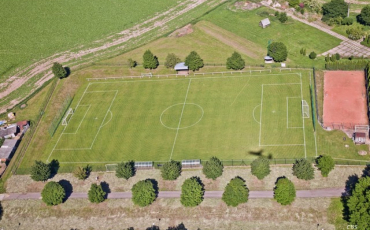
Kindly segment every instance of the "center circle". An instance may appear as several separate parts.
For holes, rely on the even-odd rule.
[[[184,129],[189,128],[195,125],[200,122],[204,114],[204,110],[203,109],[200,105],[192,103],[180,103],[170,106],[164,110],[160,116],[160,121],[163,126],[169,129]]]

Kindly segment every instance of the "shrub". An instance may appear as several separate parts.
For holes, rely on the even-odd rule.
[[[328,53],[327,56],[325,58],[325,62],[329,62],[330,61],[330,57]]]
[[[339,61],[341,57],[339,53],[336,53],[335,55],[335,59]]]
[[[88,165],[85,167],[78,166],[73,172],[73,174],[77,179],[81,180],[85,180],[89,175],[91,171],[91,166]]]
[[[302,9],[301,7],[300,12],[303,16],[305,12],[304,8],[303,7]]]
[[[137,62],[135,61],[131,58],[129,58],[127,62],[127,63],[130,68],[130,69],[136,67],[137,66]]]
[[[323,156],[319,156],[316,160],[317,166],[321,172],[321,173],[323,177],[327,177],[330,172],[330,171],[334,169],[335,163],[332,157],[327,155],[321,155]]]
[[[134,161],[129,161],[127,162],[123,162],[118,164],[117,167],[116,172],[116,176],[119,178],[125,178],[127,180],[131,177],[135,175],[135,168]]]
[[[166,58],[165,64],[166,68],[174,68],[176,64],[180,62],[181,61],[179,57],[178,57],[173,53],[169,53]]]
[[[270,167],[269,165],[270,163],[268,159],[263,157],[260,157],[256,159],[251,163],[251,173],[255,176],[260,180],[269,175],[270,171]]]
[[[281,42],[272,42],[268,47],[268,55],[272,57],[273,58],[275,62],[281,62],[286,60],[288,55],[286,46]]]
[[[65,68],[59,63],[58,62],[54,62],[52,68],[52,72],[54,75],[56,77],[61,79],[67,77],[67,72]]]
[[[314,177],[314,169],[311,163],[307,160],[303,158],[303,159],[296,160],[296,161],[293,165],[293,175],[297,177],[298,179],[309,180],[313,179]]]
[[[91,185],[90,190],[88,192],[88,198],[90,202],[95,203],[100,203],[104,201],[105,199],[106,192],[104,192],[102,187],[101,184],[98,185],[94,183],[92,184]]]
[[[344,18],[342,21],[342,25],[352,25],[353,23],[353,19],[348,17]]]
[[[304,0],[303,2],[306,7],[307,8],[311,11],[313,12],[320,13],[320,12],[322,8],[322,7],[321,3],[317,0]]]
[[[299,0],[288,0],[289,4],[289,6],[294,7],[298,6],[299,2]]]
[[[146,179],[148,180],[143,180],[136,183],[132,188],[132,199],[134,203],[135,204],[139,206],[144,207],[149,205],[153,203],[156,198],[156,191],[152,182],[153,181]]]
[[[361,12],[357,17],[357,21],[358,19],[359,23],[366,25],[370,25],[370,5],[366,5],[366,6],[362,8]]]
[[[52,181],[47,183],[41,193],[42,199],[48,206],[61,204],[65,198],[66,194],[64,189],[59,183]]]
[[[346,30],[346,32],[348,36],[351,40],[358,40],[362,38],[365,34],[363,30],[361,29],[363,28],[361,28],[357,26],[358,27],[352,27]]]
[[[370,35],[367,35],[363,40],[361,43],[361,44],[366,46],[369,47],[370,47]]]
[[[283,13],[280,13],[279,18],[278,18],[281,23],[285,23],[288,19],[287,14],[285,12],[281,12]]]
[[[278,12],[280,11],[275,11],[275,15],[274,13],[275,17],[277,17],[278,18],[280,13]]]
[[[181,200],[180,200],[182,205],[186,207],[193,207],[198,205],[203,201],[204,191],[203,185],[199,178],[197,177],[191,177],[193,178],[186,179],[183,184],[182,187]]]
[[[181,164],[180,162],[175,161],[171,160],[170,162],[167,162],[162,166],[161,171],[162,178],[165,180],[176,180],[181,174],[182,169]]]
[[[50,178],[51,174],[51,169],[49,164],[44,163],[41,161],[35,161],[34,165],[31,168],[31,178],[35,181],[45,181]]]
[[[228,183],[222,196],[222,200],[229,206],[237,207],[240,204],[245,203],[248,201],[249,191],[245,184],[244,180],[239,177],[234,177],[236,178],[231,179],[229,183]]]
[[[336,57],[333,55],[331,56],[330,57],[330,61],[335,62],[336,61]]]
[[[221,161],[217,158],[215,157],[213,157],[203,165],[203,173],[206,177],[214,180],[218,177],[222,175],[223,171],[223,165]]]
[[[313,50],[309,55],[310,60],[311,59],[315,59],[317,56],[317,55]]]
[[[240,70],[244,68],[245,66],[245,62],[242,58],[240,54],[236,52],[234,52],[231,57],[228,58],[226,64],[227,69]]]
[[[198,70],[204,66],[203,59],[194,51],[193,51],[186,57],[185,61],[185,65],[189,67],[189,69],[194,71],[197,70]]]
[[[159,64],[158,59],[156,56],[154,56],[150,50],[146,50],[143,56],[143,67],[146,69],[155,69],[157,68]]]
[[[294,200],[296,196],[296,191],[293,183],[288,179],[284,177],[283,178],[279,178],[274,189],[274,199],[279,203],[282,205],[287,205],[291,204]]]

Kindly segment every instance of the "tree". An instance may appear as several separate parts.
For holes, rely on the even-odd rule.
[[[166,228],[168,229],[166,230],[187,230],[184,224],[182,223],[176,226]]]
[[[134,161],[130,161],[126,162],[122,162],[117,165],[116,174],[117,177],[120,178],[125,178],[127,180],[131,177],[135,175],[135,165]]]
[[[149,205],[155,201],[156,197],[156,191],[152,182],[153,181],[146,179],[148,180],[143,180],[136,183],[132,188],[132,199],[134,203],[135,204],[139,206],[144,207]]]
[[[286,46],[281,42],[272,42],[268,47],[268,56],[271,56],[274,60],[276,62],[281,62],[286,60],[288,55]]]
[[[349,197],[347,203],[349,215],[349,221],[351,225],[357,225],[357,229],[370,229],[370,177],[363,177],[356,183],[351,195]]]
[[[91,185],[90,190],[88,192],[88,198],[90,202],[95,203],[100,203],[104,201],[105,199],[106,192],[104,192],[101,184],[98,185],[94,183],[92,184]]]
[[[362,24],[366,25],[370,25],[370,5],[366,5],[366,6],[362,8],[361,13],[357,16],[357,20]]]
[[[158,59],[156,56],[154,56],[150,50],[146,50],[143,56],[143,67],[146,69],[155,69],[157,68],[159,64]]]
[[[296,196],[296,191],[293,183],[288,179],[284,177],[283,178],[279,178],[274,189],[274,199],[279,203],[282,205],[287,205],[291,204],[294,200]]]
[[[89,175],[91,171],[91,166],[88,165],[84,167],[79,166],[73,171],[73,175],[78,179],[81,180],[85,180]]]
[[[256,159],[251,163],[251,173],[255,176],[260,180],[262,180],[265,176],[269,175],[270,171],[270,168],[269,163],[270,163],[268,159],[263,157],[260,157]]]
[[[309,55],[310,60],[311,59],[315,59],[317,56],[317,55],[313,50]]]
[[[204,164],[203,167],[203,173],[206,177],[207,178],[215,180],[218,177],[222,175],[223,171],[223,165],[221,161],[217,158],[215,157],[211,157],[211,159]]]
[[[57,205],[61,203],[62,203],[65,198],[66,194],[64,189],[59,183],[52,181],[51,181],[47,183],[41,193],[42,199],[46,204],[50,206],[53,205]]]
[[[51,177],[51,172],[50,165],[42,162],[43,161],[35,161],[34,165],[31,168],[31,178],[35,181],[42,181],[44,182]]]
[[[178,57],[173,53],[169,53],[166,58],[165,64],[166,68],[174,68],[176,64],[180,62],[181,61],[179,57]]]
[[[344,18],[347,16],[348,7],[347,3],[343,0],[330,0],[332,1],[324,4],[323,4],[322,8],[323,14],[322,20],[326,22],[330,19],[333,18],[337,18],[339,17],[343,19]]]
[[[54,75],[56,77],[61,79],[66,77],[67,76],[67,72],[65,68],[59,63],[58,62],[54,62],[52,68],[52,72]]]
[[[201,58],[195,51],[193,51],[186,57],[185,61],[185,65],[189,67],[189,69],[194,71],[197,70],[198,70],[204,66],[203,60]]]
[[[335,163],[332,157],[327,155],[321,155],[323,156],[319,156],[316,160],[317,166],[321,172],[321,173],[323,177],[327,177],[330,172],[330,171],[334,169]]]
[[[245,66],[245,62],[242,58],[240,54],[236,52],[234,52],[231,57],[227,58],[227,60],[226,65],[227,69],[240,70],[244,68]]]
[[[346,17],[346,19],[345,17],[342,21],[342,25],[352,25],[353,23],[353,18]]]
[[[127,63],[130,68],[130,69],[136,67],[137,66],[137,62],[135,61],[131,58],[129,58],[127,62]]]
[[[169,162],[167,162],[162,166],[161,171],[162,178],[165,180],[176,180],[181,174],[182,169],[181,164],[182,163],[172,160]]]
[[[296,160],[296,161],[293,165],[293,175],[297,177],[298,179],[309,180],[313,179],[314,177],[314,169],[312,165],[309,161],[304,158]]]
[[[281,23],[285,23],[288,19],[287,14],[284,12],[280,14],[278,18]]]
[[[222,200],[229,206],[237,207],[240,204],[245,203],[248,201],[249,191],[245,184],[244,180],[239,177],[235,177],[228,183],[222,196]]]
[[[186,179],[183,184],[182,187],[181,200],[180,200],[183,206],[188,207],[193,207],[198,205],[203,201],[204,191],[203,185],[198,177],[191,177],[193,178]]]

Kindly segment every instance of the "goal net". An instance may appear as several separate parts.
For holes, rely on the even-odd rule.
[[[68,122],[69,115],[72,115],[73,113],[73,109],[71,108],[69,108],[66,114],[62,120],[62,125],[65,126],[69,123]]]
[[[115,172],[117,168],[118,164],[107,164],[105,165],[106,167],[106,171],[109,172]]]
[[[309,115],[309,106],[306,100],[302,100],[302,116],[303,118],[307,118],[311,117]]]

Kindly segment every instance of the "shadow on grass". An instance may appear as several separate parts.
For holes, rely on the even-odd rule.
[[[59,162],[58,160],[54,159],[49,163],[49,165],[51,173],[50,178],[52,178],[57,174],[60,167]]]
[[[64,188],[66,194],[65,198],[63,202],[65,202],[70,197],[73,192],[73,188],[72,184],[68,181],[63,179],[64,180],[60,180],[58,183]]]
[[[100,184],[103,190],[106,194],[104,198],[107,199],[108,197],[108,193],[111,193],[111,190],[108,183],[104,181],[103,180]]]

